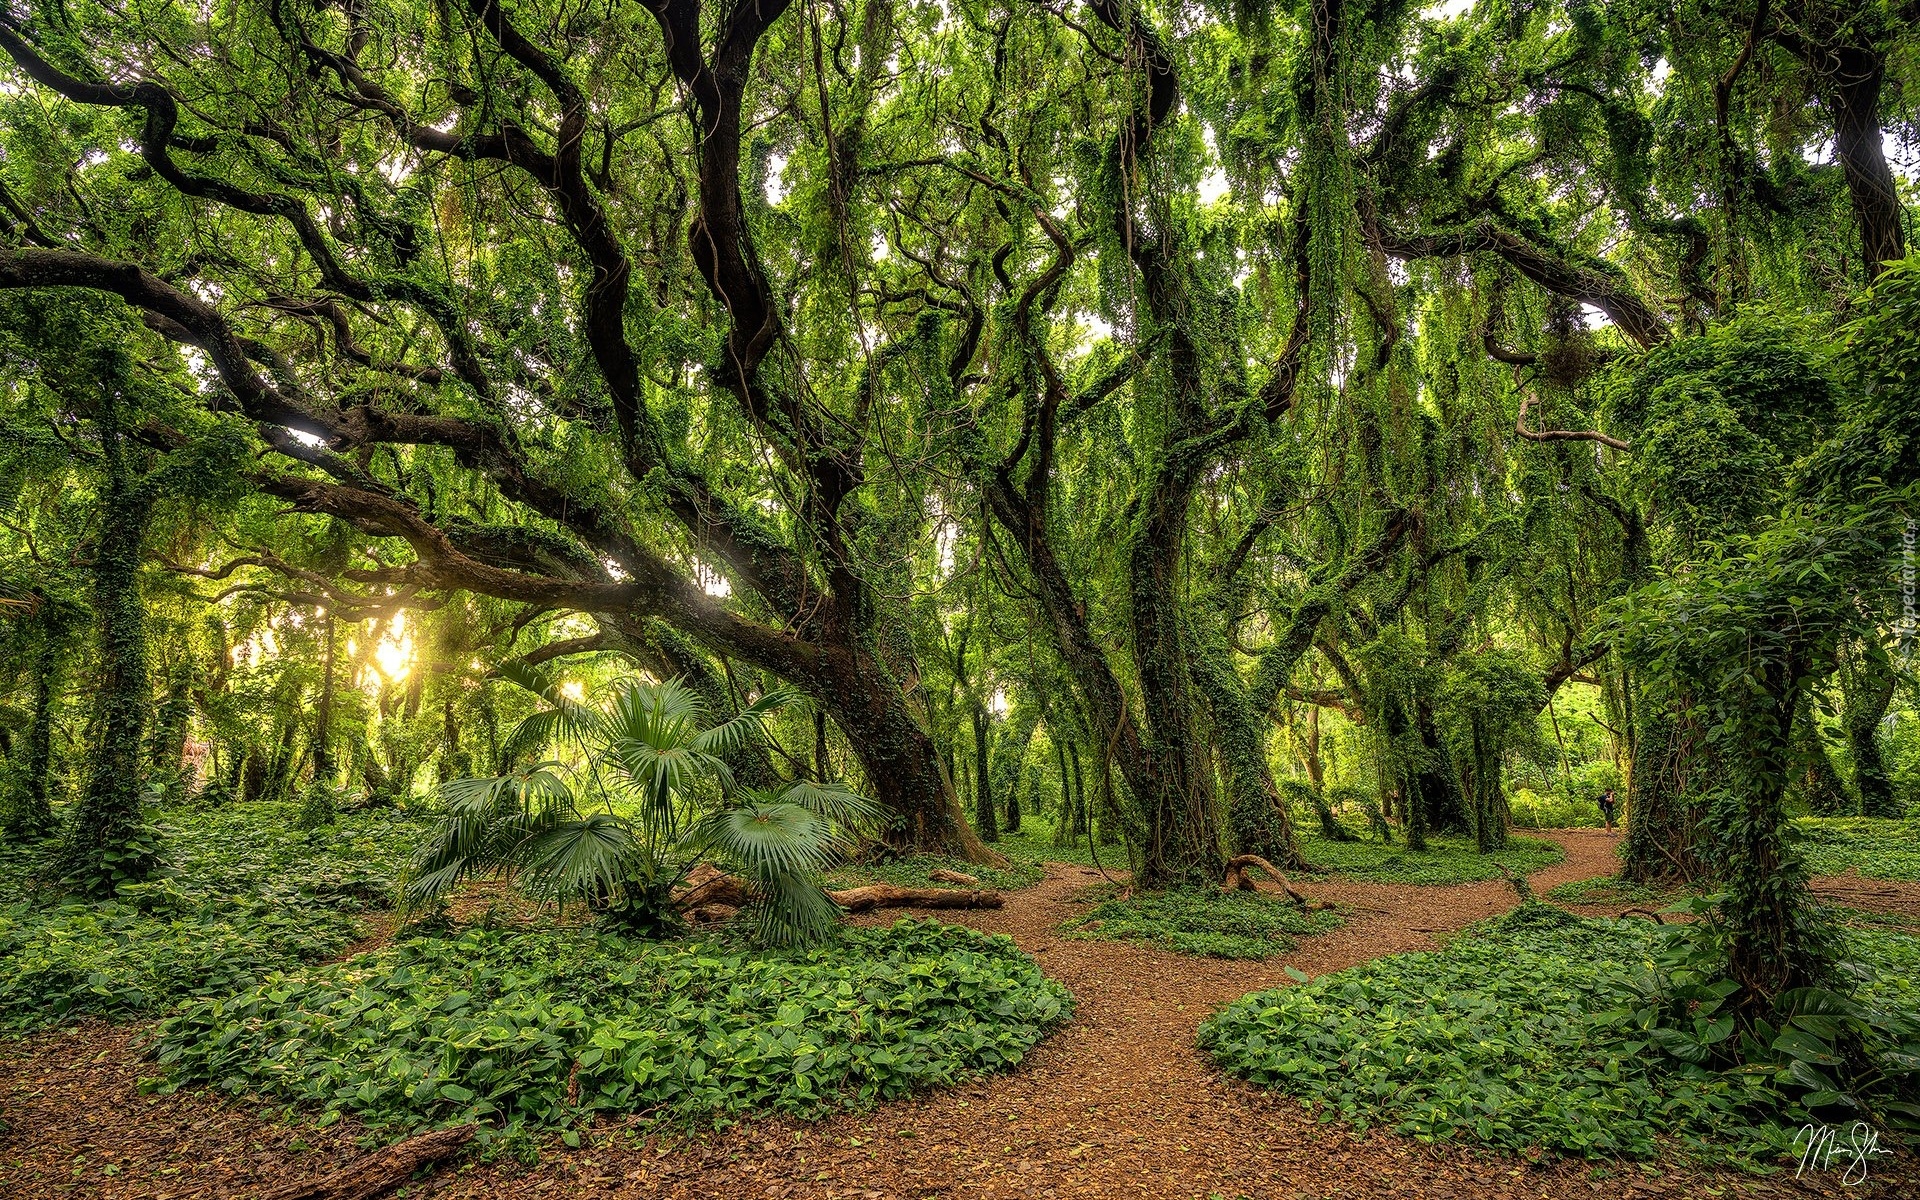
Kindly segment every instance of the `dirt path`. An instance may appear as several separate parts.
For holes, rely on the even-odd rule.
[[[1085,905],[1076,897],[1101,879],[1089,869],[1055,864],[1043,884],[1013,895],[1005,909],[960,916],[980,928],[1010,934],[1078,997],[1076,1019],[1041,1045],[1019,1072],[925,1098],[810,1124],[762,1121],[710,1136],[640,1142],[615,1132],[573,1151],[553,1146],[531,1172],[510,1164],[470,1165],[410,1188],[408,1197],[473,1200],[513,1197],[799,1197],[844,1200],[1022,1197],[1145,1197],[1171,1200],[1431,1197],[1462,1198],[1920,1194],[1912,1161],[1880,1160],[1871,1189],[1843,1188],[1836,1173],[1810,1181],[1703,1176],[1629,1164],[1545,1163],[1427,1147],[1377,1131],[1359,1140],[1339,1126],[1318,1124],[1294,1101],[1257,1092],[1221,1077],[1194,1047],[1195,1028],[1215,1007],[1250,991],[1285,984],[1287,965],[1318,975],[1394,952],[1433,947],[1435,935],[1511,908],[1515,895],[1503,880],[1444,888],[1307,881],[1300,890],[1351,907],[1345,927],[1304,941],[1292,955],[1259,964],[1195,959],[1122,944],[1064,939],[1055,928]],[[138,1097],[126,1030],[94,1025],[35,1038],[1,1081],[0,1196],[244,1196],[250,1188],[323,1172],[352,1153],[345,1133],[261,1122],[253,1112],[203,1096]],[[1548,833],[1567,850],[1567,860],[1530,877],[1535,889],[1612,872],[1614,839],[1595,830]],[[99,1154],[126,1157],[120,1175],[98,1174]],[[111,1112],[112,1128],[90,1120]]]

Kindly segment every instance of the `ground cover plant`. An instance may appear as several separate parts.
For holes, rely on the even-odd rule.
[[[1810,875],[1831,877],[1852,870],[1866,878],[1911,881],[1920,881],[1920,820],[1859,817],[1800,817],[1791,823],[1798,849],[1805,858]]]
[[[154,822],[166,852],[165,866],[143,883],[124,885],[115,898],[99,901],[66,895],[48,885],[22,887],[24,898],[0,907],[0,1028],[23,1031],[84,1015],[121,1019],[163,1012],[185,998],[231,994],[265,974],[338,953],[368,933],[366,914],[396,902],[401,865],[423,826],[407,814],[381,811],[340,816],[332,826],[297,831],[289,823],[297,806],[286,802],[235,805],[211,811],[166,810]],[[44,852],[21,855],[13,876],[27,884],[44,877]]]
[[[1086,913],[1064,923],[1061,928],[1073,937],[1136,942],[1195,956],[1256,960],[1284,953],[1297,946],[1297,939],[1339,927],[1343,918],[1331,909],[1311,910],[1255,892],[1207,890],[1174,890],[1124,895],[1104,900]]]
[[[1506,848],[1488,853],[1479,852],[1470,839],[1430,836],[1428,850],[1416,851],[1399,844],[1363,840],[1336,841],[1315,837],[1301,838],[1301,854],[1309,866],[1367,882],[1441,885],[1501,878],[1501,867],[1517,875],[1525,875],[1562,861],[1565,853],[1553,842],[1523,837],[1511,837]]]
[[[1708,1064],[1707,1047],[1731,1036],[1734,1022],[1715,1013],[1719,1001],[1692,1001],[1682,1030],[1635,1021],[1640,1001],[1676,979],[1655,969],[1677,932],[1645,921],[1582,920],[1546,904],[1531,903],[1469,931],[1438,951],[1386,957],[1294,987],[1253,994],[1226,1007],[1201,1027],[1200,1044],[1228,1072],[1302,1098],[1326,1120],[1342,1120],[1360,1128],[1382,1124],[1420,1140],[1468,1142],[1511,1151],[1539,1148],[1572,1156],[1650,1159],[1676,1143],[1691,1155],[1759,1166],[1792,1150],[1795,1133],[1833,1095],[1799,1078],[1816,1067],[1780,1052],[1766,1070],[1727,1070]],[[1911,971],[1920,940],[1877,931],[1849,935],[1852,954],[1869,977],[1860,998],[1880,1014],[1895,1057],[1912,1053],[1897,1040],[1915,1032]],[[1832,1065],[1833,1017],[1806,1017],[1806,1028],[1823,1030],[1828,1047],[1803,1050],[1809,1059]],[[1797,1024],[1778,1030],[1782,1042],[1808,1038]]]
[[[830,945],[807,951],[772,952],[712,941],[647,942],[588,931],[509,934],[493,930],[414,939],[340,963],[271,976],[233,995],[198,1000],[161,1025],[154,1047],[168,1089],[200,1083],[300,1104],[328,1123],[346,1113],[379,1128],[481,1121],[494,1133],[569,1126],[601,1112],[706,1120],[757,1111],[814,1115],[833,1107],[864,1106],[1012,1067],[1072,1010],[1072,996],[1007,939],[929,922],[903,921],[887,929],[844,929]]]

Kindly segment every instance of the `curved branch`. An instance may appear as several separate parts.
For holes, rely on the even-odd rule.
[[[1521,387],[1522,400],[1516,420],[1515,432],[1524,439],[1537,442],[1582,441],[1596,442],[1621,451],[1630,449],[1629,443],[1597,431],[1587,430],[1530,430],[1526,425],[1528,409],[1538,400],[1531,388]]]

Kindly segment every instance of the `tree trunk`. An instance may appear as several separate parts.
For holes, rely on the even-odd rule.
[[[975,823],[976,832],[984,842],[998,842],[999,834],[991,780],[991,736],[988,711],[976,700],[971,717],[975,752],[973,772]]]
[[[1799,742],[1795,756],[1807,765],[1800,778],[1800,787],[1810,811],[1817,815],[1832,816],[1845,814],[1853,806],[1840,776],[1833,764],[1824,737],[1813,714],[1812,705],[1804,705],[1798,718],[1796,735]]]
[[[1877,647],[1870,647],[1858,660],[1848,682],[1844,723],[1852,761],[1854,789],[1859,798],[1861,815],[1872,817],[1897,817],[1901,814],[1880,745],[1879,729],[1892,700],[1896,680],[1891,658]]]
[[[817,672],[799,681],[840,727],[862,767],[877,801],[899,820],[888,839],[901,849],[946,854],[975,863],[1004,866],[1004,860],[977,837],[966,820],[958,796],[931,738],[912,716],[902,689],[878,660],[862,654],[836,653],[822,656]]]
[[[1884,154],[1880,106],[1885,61],[1878,51],[1860,47],[1844,47],[1831,50],[1815,48],[1818,61],[1812,64],[1822,78],[1821,101],[1833,124],[1835,157],[1841,162],[1859,233],[1867,280],[1871,281],[1882,272],[1885,263],[1904,257],[1903,213],[1895,179]]]
[[[331,729],[335,679],[334,616],[329,610],[323,620],[323,675],[321,692],[316,710],[312,752],[314,783],[329,786],[333,782],[334,768],[331,753]]]
[[[1662,712],[1644,719],[1634,738],[1635,754],[1627,803],[1627,839],[1622,855],[1621,877],[1634,883],[1655,884],[1693,881],[1705,872],[1697,844],[1698,815],[1689,797],[1695,747],[1693,725],[1684,713]]]
[[[1204,698],[1213,727],[1215,746],[1228,813],[1271,809],[1277,814],[1283,867],[1290,870],[1302,870],[1305,865],[1287,806],[1273,777],[1266,746],[1268,723],[1256,712],[1231,657],[1231,646],[1210,627],[1200,627],[1201,617],[1193,623],[1194,654],[1191,659],[1196,687]]]
[[[6,831],[15,838],[44,837],[55,829],[55,821],[51,805],[52,741],[54,718],[54,699],[62,655],[59,641],[43,622],[33,659],[32,711],[22,754],[23,762],[15,798],[6,813]]]
[[[62,875],[78,892],[109,896],[119,884],[143,879],[157,862],[157,854],[143,836],[141,807],[145,780],[143,747],[150,700],[144,611],[138,577],[144,539],[153,507],[153,491],[132,473],[122,433],[106,427],[101,441],[106,470],[101,529],[94,554],[93,587],[99,642],[93,685],[95,738],[85,790],[69,824],[61,858]]]

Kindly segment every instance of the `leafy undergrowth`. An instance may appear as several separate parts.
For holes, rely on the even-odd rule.
[[[1017,890],[1032,886],[1045,878],[1045,869],[1039,863],[1008,855],[1008,868],[1002,869],[969,863],[961,859],[938,855],[915,855],[883,862],[858,862],[845,865],[828,876],[829,886],[837,888],[876,883],[888,883],[904,887],[965,888],[974,886],[929,878],[931,871],[943,870],[971,876],[979,881],[978,887],[1004,891]]]
[[[1835,876],[1855,868],[1861,876],[1875,879],[1920,881],[1920,821],[1856,817],[1806,817],[1792,821],[1797,843],[1813,876]]]
[[[1694,1157],[1755,1167],[1790,1151],[1799,1124],[1808,1119],[1771,1071],[1721,1071],[1650,1050],[1648,1036],[1613,1006],[1634,1004],[1633,980],[1646,978],[1671,931],[1644,922],[1582,919],[1545,904],[1531,904],[1464,933],[1443,950],[1387,957],[1295,987],[1249,995],[1229,1005],[1200,1028],[1200,1044],[1230,1073],[1304,1098],[1326,1120],[1343,1120],[1361,1129],[1380,1123],[1423,1141],[1457,1140],[1513,1151],[1536,1148],[1573,1156],[1651,1159],[1675,1141]],[[1853,954],[1878,974],[1866,992],[1878,1003],[1907,1008],[1915,1004],[1913,969],[1920,964],[1920,940],[1889,933],[1854,934]],[[1706,1040],[1728,1034],[1702,1016]]]
[[[832,947],[804,952],[756,952],[723,942],[643,942],[584,931],[526,934],[471,930],[453,938],[419,938],[343,962],[269,977],[236,997],[196,1001],[161,1025],[155,1051],[166,1070],[161,1089],[206,1082],[231,1093],[267,1095],[316,1108],[323,1125],[346,1113],[383,1128],[479,1121],[494,1135],[569,1126],[597,1112],[646,1114],[657,1119],[715,1119],[756,1110],[816,1115],[836,1107],[862,1106],[1016,1066],[1039,1039],[1071,1014],[1072,996],[1006,938],[931,922],[902,921],[889,929],[847,929]]]
[[[1571,904],[1644,905],[1663,902],[1673,894],[1673,889],[1662,890],[1630,882],[1615,876],[1599,876],[1560,884],[1545,893],[1549,899]]]
[[[1261,959],[1292,950],[1298,937],[1321,933],[1341,925],[1342,917],[1333,910],[1309,911],[1256,893],[1209,890],[1175,890],[1107,900],[1085,914],[1062,924],[1068,936],[1139,942],[1189,955],[1234,959]]]
[[[28,899],[0,907],[0,1028],[21,1032],[85,1015],[121,1019],[162,1011],[181,999],[230,993],[264,974],[340,952],[364,934],[358,913],[388,905],[417,825],[401,814],[380,811],[343,817],[332,827],[303,832],[290,828],[293,804],[256,804],[202,812],[168,812],[158,826],[165,839],[169,867],[149,882],[126,886],[112,902],[81,902],[21,887]],[[52,845],[8,864],[22,881],[32,879]]]
[[[1302,854],[1311,865],[1361,881],[1421,885],[1444,885],[1500,878],[1500,864],[1517,874],[1528,874],[1563,861],[1565,853],[1553,842],[1512,836],[1508,848],[1489,855],[1480,854],[1468,838],[1430,837],[1428,851],[1409,851],[1402,845],[1370,841],[1336,842],[1312,836],[1302,839]]]

